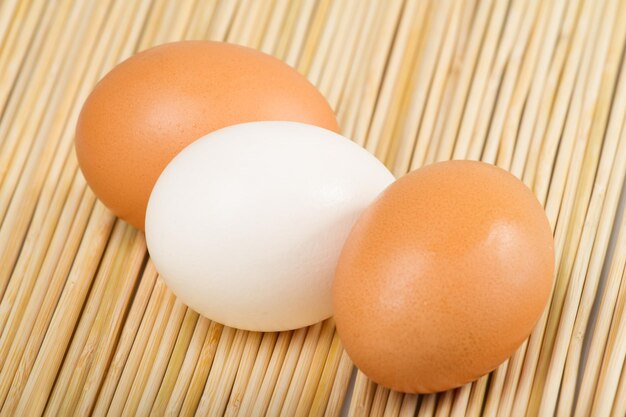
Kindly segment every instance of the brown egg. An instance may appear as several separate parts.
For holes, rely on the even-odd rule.
[[[550,226],[539,202],[525,185],[506,171],[484,163],[468,161],[451,161],[431,165],[405,175],[388,187],[362,215],[351,232],[340,257],[333,289],[333,305],[338,333],[349,355],[358,367],[375,382],[396,390],[414,393],[428,393],[450,389],[474,380],[494,369],[513,353],[529,334],[544,309],[551,289],[554,264],[553,240]]]
[[[336,117],[325,99],[307,79],[279,60],[255,50],[231,44],[206,41],[188,41],[162,45],[140,53],[119,64],[98,83],[84,105],[78,121],[76,137],[76,148],[79,164],[89,184],[98,197],[117,215],[138,228],[143,229],[147,202],[154,184],[167,163],[188,144],[214,130],[238,123],[269,120],[294,121],[320,126],[338,132]]]

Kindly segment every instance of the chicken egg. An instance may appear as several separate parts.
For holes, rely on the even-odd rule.
[[[337,331],[347,352],[356,365],[375,382],[396,390],[413,393],[429,393],[451,389],[472,381],[493,370],[511,355],[529,334],[542,313],[551,290],[554,262],[553,240],[550,226],[540,204],[530,190],[510,173],[486,163],[467,161],[449,161],[428,166],[403,176],[385,190],[377,200],[364,211],[348,237],[339,260],[333,287],[333,304]]]
[[[255,122],[231,126],[214,132],[190,144],[168,164],[156,183],[149,199],[146,217],[146,236],[149,253],[161,276],[176,295],[189,306],[210,319],[240,329],[260,331],[279,331],[303,327],[328,318],[332,312],[331,289],[333,276],[341,248],[354,222],[363,210],[394,178],[384,165],[360,146],[334,132],[315,126],[292,122]]]
[[[143,229],[147,202],[153,186],[165,166],[177,153],[194,140],[214,130],[237,123],[268,120],[296,121],[320,126],[338,132],[335,115],[325,99],[306,78],[278,59],[252,49],[232,44],[207,41],[185,41],[161,45],[142,52],[119,64],[98,83],[85,102],[78,121],[75,144],[79,164],[88,183],[99,199],[118,216],[138,228]]]

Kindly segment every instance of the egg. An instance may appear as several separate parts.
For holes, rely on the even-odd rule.
[[[494,369],[512,354],[529,334],[543,311],[551,290],[554,265],[553,239],[550,226],[540,204],[530,190],[510,173],[486,163],[467,161],[449,161],[428,166],[403,176],[385,190],[377,200],[363,212],[347,239],[339,260],[333,287],[333,305],[338,334],[349,356],[360,369],[375,382],[392,389],[412,393],[430,393],[455,388],[478,378]]]
[[[260,331],[279,331],[308,326],[332,315],[332,280],[341,248],[352,226],[362,211],[394,178],[384,165],[358,145],[334,132],[315,126],[292,122],[255,122],[232,126],[214,132],[190,144],[168,164],[156,183],[149,199],[146,217],[146,236],[149,253],[157,269],[171,290],[186,304],[211,320],[240,329]]]
[[[296,121],[338,131],[335,115],[326,100],[306,78],[278,59],[252,49],[231,44],[207,41],[186,41],[161,45],[140,53],[119,64],[98,83],[84,104],[77,125],[75,146],[79,164],[89,185],[102,202],[120,217],[138,228],[143,229],[147,202],[154,183],[168,162],[189,143],[214,130],[237,123],[268,120]]]

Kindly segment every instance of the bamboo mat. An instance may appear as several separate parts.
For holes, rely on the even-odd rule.
[[[135,1],[1,0],[0,13],[0,416],[76,415],[317,416],[497,416],[571,415],[626,416],[626,222],[620,202],[626,171],[626,68],[622,63],[626,39],[626,1],[610,0],[405,0],[211,0],[139,0]],[[550,306],[518,353],[491,374],[454,391],[425,396],[405,395],[376,386],[354,370],[336,335],[332,320],[292,332],[258,334],[235,330],[204,319],[180,303],[164,285],[147,256],[144,236],[117,219],[92,195],[78,169],[73,149],[73,135],[78,111],[94,83],[120,60],[153,45],[181,39],[215,39],[248,45],[277,56],[307,75],[323,92],[337,112],[344,134],[369,149],[398,175],[433,161],[449,159],[481,159],[508,169],[530,186],[544,205],[554,231],[558,270]]]

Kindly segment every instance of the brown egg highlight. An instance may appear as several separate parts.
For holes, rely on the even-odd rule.
[[[414,393],[431,393],[461,386],[491,371],[513,354],[530,332],[543,311],[551,290],[554,267],[554,256],[552,232],[542,207],[530,190],[510,173],[488,164],[470,161],[449,161],[428,166],[403,176],[385,190],[357,221],[342,251],[333,286],[333,306],[338,333],[349,356],[362,371],[377,383],[396,390]]]
[[[281,121],[293,121],[316,125],[334,131],[339,131],[335,115],[326,100],[306,78],[278,59],[249,48],[225,43],[206,41],[185,41],[158,46],[140,53],[119,64],[97,84],[85,103],[78,121],[75,145],[80,166],[89,184],[97,196],[117,215],[139,229],[143,229],[147,202],[153,186],[167,163],[188,144],[217,129],[239,123],[268,120]]]

